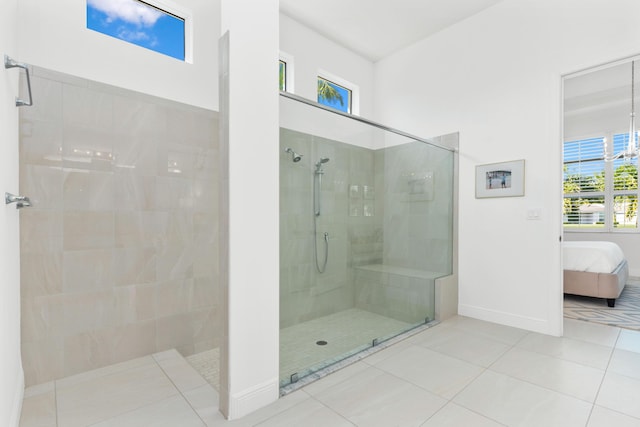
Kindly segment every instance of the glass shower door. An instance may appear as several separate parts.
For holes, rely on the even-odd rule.
[[[281,325],[280,384],[286,386],[408,330],[434,319],[435,278],[451,274],[453,214],[453,152],[356,121],[349,117],[333,113],[283,97],[281,101],[280,174],[280,321]]]

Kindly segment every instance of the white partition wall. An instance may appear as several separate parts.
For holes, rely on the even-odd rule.
[[[227,323],[221,351],[221,411],[230,419],[238,418],[278,399],[278,315],[279,311],[278,212],[278,89],[277,85],[278,41],[278,0],[223,0],[221,4],[222,29],[225,34],[221,43],[221,72],[225,78],[221,79],[221,148],[222,168],[221,208],[223,237],[221,243],[221,276],[227,280],[222,284],[227,302]]]

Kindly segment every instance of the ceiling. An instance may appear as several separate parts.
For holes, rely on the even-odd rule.
[[[375,62],[399,50],[498,3],[503,0],[280,0],[280,10],[286,15],[326,37]]]
[[[571,114],[586,110],[609,108],[621,104],[630,109],[631,97],[631,61],[626,60],[598,67],[592,70],[587,70],[574,77],[564,79],[564,112]],[[640,63],[636,61],[634,70],[635,78],[634,97],[636,101],[640,93]]]

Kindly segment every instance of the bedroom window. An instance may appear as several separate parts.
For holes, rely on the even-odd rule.
[[[629,134],[615,134],[564,142],[564,153],[563,188],[564,195],[563,212],[564,230],[594,231],[637,230],[638,190],[638,158],[616,160],[612,162],[604,162],[604,150],[610,150],[613,155],[624,150]],[[607,145],[607,140],[613,142]]]

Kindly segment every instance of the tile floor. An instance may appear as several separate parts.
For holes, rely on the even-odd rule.
[[[458,316],[426,330],[288,395],[274,403],[240,420],[226,422],[217,410],[217,392],[176,351],[169,351],[27,389],[21,427],[111,426],[115,427],[264,426],[466,426],[640,426],[640,332],[566,319],[564,338],[556,338]]]

